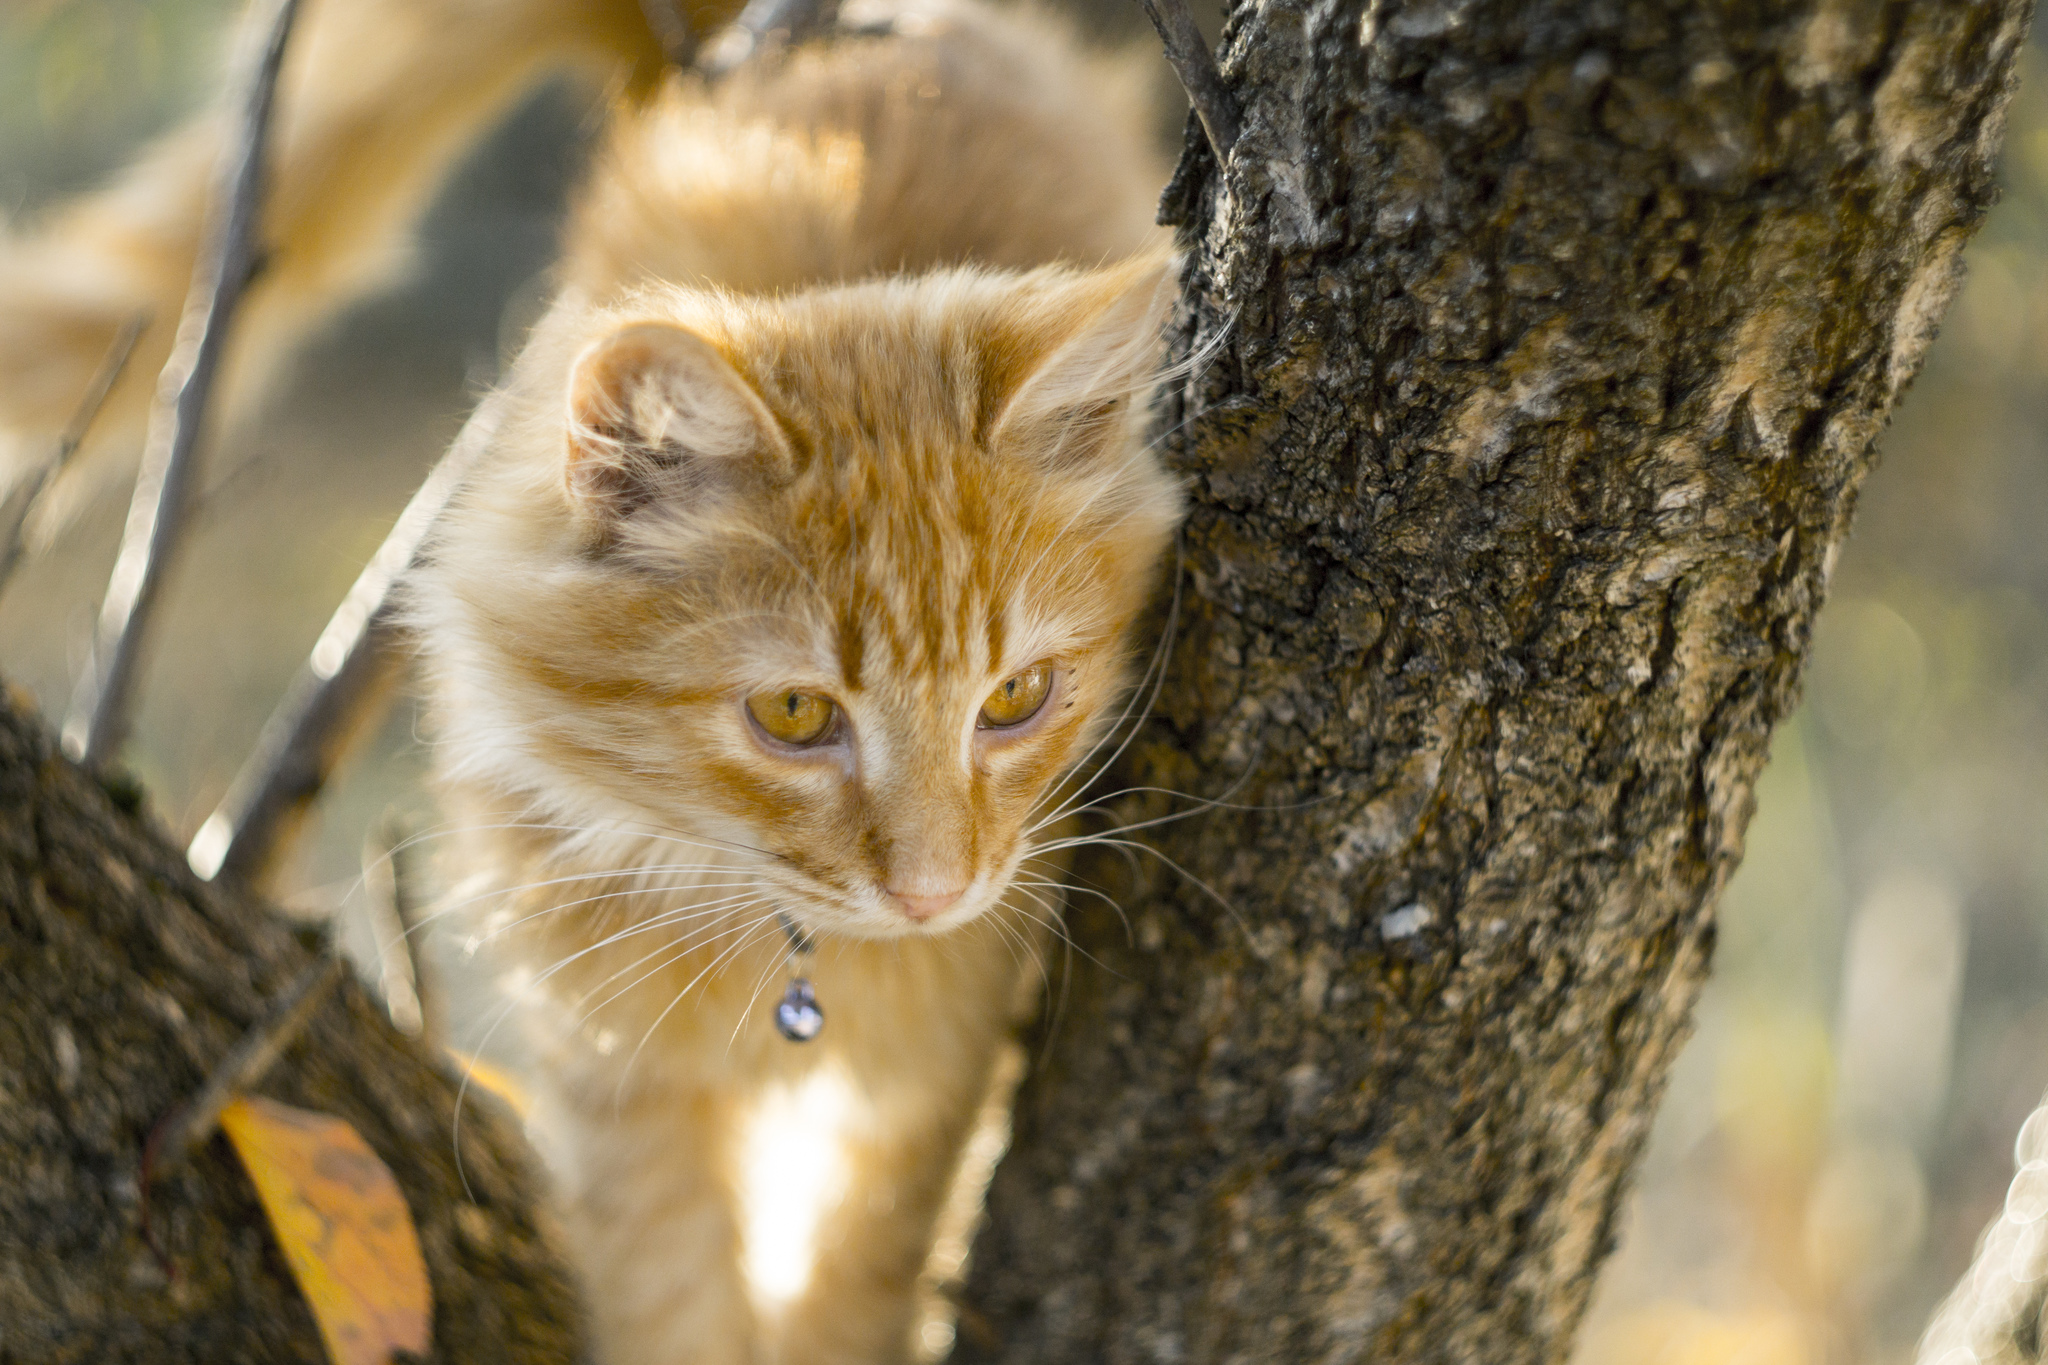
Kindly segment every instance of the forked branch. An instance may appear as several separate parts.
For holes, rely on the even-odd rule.
[[[223,875],[261,885],[281,861],[304,814],[357,737],[380,715],[395,678],[397,622],[390,596],[470,462],[490,441],[505,405],[501,392],[482,402],[451,449],[422,486],[333,616],[222,802],[201,826],[187,852],[193,870],[208,880]],[[835,20],[836,0],[753,0],[729,31],[698,53],[698,68],[711,78],[727,74],[752,56],[799,43]],[[646,0],[651,11],[664,0]]]

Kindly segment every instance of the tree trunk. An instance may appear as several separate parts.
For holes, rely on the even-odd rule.
[[[274,913],[192,875],[179,853],[57,753],[47,734],[0,698],[0,1117],[0,1361],[15,1364],[132,1362],[324,1361],[319,1336],[235,1157],[217,1140],[143,1189],[139,1173],[144,1142],[161,1119],[197,1093],[206,1076],[314,956]],[[577,1317],[569,1280],[539,1232],[523,1142],[474,1091],[464,1102],[457,1138],[454,1085],[349,979],[328,995],[306,1032],[258,1090],[281,1100],[347,1118],[393,1170],[416,1221],[436,1298],[434,1360],[492,1365],[565,1365],[576,1360]]]
[[[1243,134],[1221,175],[1193,137],[1165,207],[1190,254],[1179,350],[1201,361],[1168,403],[1163,440],[1192,489],[1181,634],[1157,711],[1123,776],[1148,785],[1214,794],[1248,773],[1228,808],[1147,832],[1189,875],[1128,871],[1106,850],[1078,867],[1128,918],[1079,900],[1069,921],[1077,947],[1035,1053],[974,1257],[957,1358],[1005,1365],[1144,1362],[1555,1361],[1565,1356],[1710,959],[1716,898],[1736,863],[1771,729],[1793,705],[1810,629],[1877,435],[1955,288],[1962,244],[1984,211],[2027,0],[1743,4],[1669,0],[1265,0],[1232,8],[1221,60],[1243,106]],[[1139,819],[1188,806],[1154,796],[1118,808]]]

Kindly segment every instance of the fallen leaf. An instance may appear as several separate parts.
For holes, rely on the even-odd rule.
[[[348,1122],[253,1096],[229,1102],[219,1120],[253,1182],[289,1265],[319,1325],[328,1356],[335,1365],[386,1365],[395,1349],[424,1355],[430,1346],[431,1291],[414,1224],[392,1173]]]

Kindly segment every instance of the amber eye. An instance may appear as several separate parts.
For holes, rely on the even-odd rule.
[[[768,735],[780,741],[794,745],[810,745],[818,742],[830,732],[836,713],[835,705],[828,698],[792,690],[752,695],[746,699],[746,705],[753,718]]]
[[[1049,664],[1039,663],[1008,678],[991,693],[981,709],[979,718],[981,725],[987,728],[1005,728],[1018,725],[1031,718],[1042,706],[1049,692],[1053,674]]]

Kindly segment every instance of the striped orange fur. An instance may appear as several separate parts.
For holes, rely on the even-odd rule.
[[[1145,445],[1148,399],[1175,280],[1147,219],[1157,176],[1129,111],[1106,106],[1087,59],[1048,21],[955,0],[901,11],[892,36],[842,39],[709,90],[686,80],[617,124],[566,243],[562,292],[513,371],[510,415],[440,531],[412,607],[433,693],[439,779],[465,835],[466,902],[537,1048],[537,1125],[556,1167],[608,1362],[892,1362],[909,1357],[914,1295],[937,1211],[998,1049],[1029,995],[1050,906],[1041,890],[1048,798],[1115,721],[1131,681],[1128,636],[1179,516],[1179,490]],[[766,1094],[823,1074],[853,1096],[838,1134],[848,1190],[823,1213],[805,1286],[777,1297],[745,1279],[744,1126]],[[806,966],[831,1021],[817,1043],[788,1044],[769,1021],[789,952],[778,913],[817,942]],[[1041,664],[1052,672],[1040,709],[1003,728],[980,719],[992,691]],[[832,722],[799,745],[770,736],[747,702],[766,696]]]

